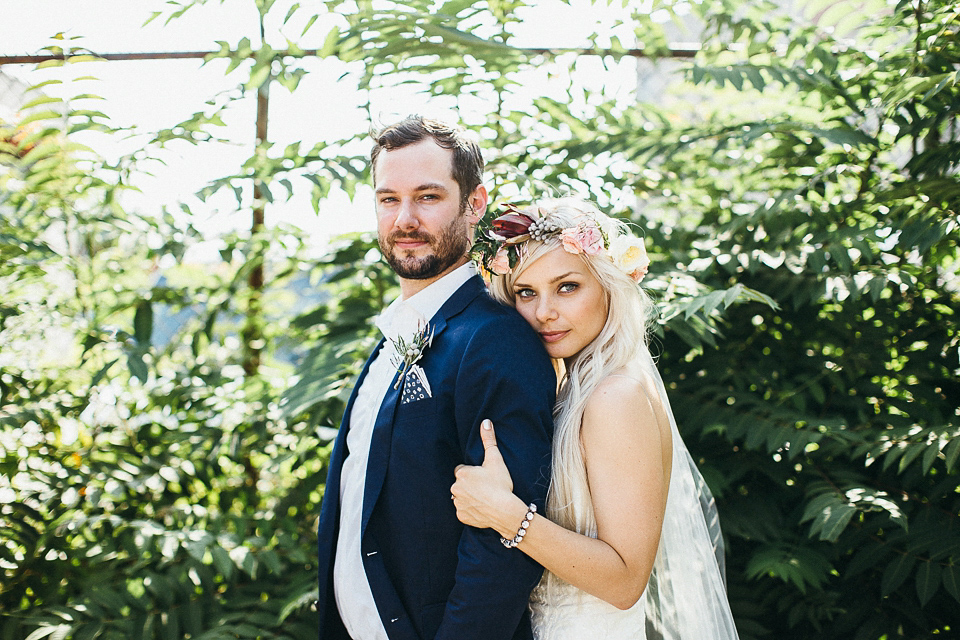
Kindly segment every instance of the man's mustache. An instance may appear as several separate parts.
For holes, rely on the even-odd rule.
[[[396,243],[399,240],[408,240],[425,242],[430,243],[434,240],[431,235],[423,233],[395,233],[388,236],[388,242],[392,244]]]

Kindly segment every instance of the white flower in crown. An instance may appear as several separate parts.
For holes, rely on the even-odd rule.
[[[396,339],[389,338],[390,343],[394,346],[395,352],[391,359],[391,363],[397,368],[400,373],[394,386],[396,390],[412,366],[421,359],[426,349],[431,346],[435,331],[430,327],[429,322],[419,326],[418,330],[409,340],[401,336]]]
[[[620,235],[615,237],[610,241],[609,253],[616,265],[636,282],[640,282],[647,273],[650,262],[642,239],[631,235]]]

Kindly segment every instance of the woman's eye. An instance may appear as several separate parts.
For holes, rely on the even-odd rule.
[[[529,289],[520,289],[515,292],[516,297],[520,299],[524,299],[524,300],[532,298],[534,296],[534,292]]]
[[[574,291],[580,286],[576,283],[565,283],[559,286],[559,291],[562,293],[569,293]]]

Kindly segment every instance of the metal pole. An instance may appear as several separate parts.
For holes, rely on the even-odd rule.
[[[91,55],[106,61],[155,60],[166,59],[201,59],[218,56],[220,51],[185,51],[181,52],[106,53],[99,54],[92,52],[82,54],[62,55],[47,54],[39,55],[0,55],[0,66],[7,64],[35,64],[57,60],[64,61],[79,55]],[[675,46],[653,54],[642,48],[637,48],[618,51],[586,48],[518,48],[517,51],[531,55],[557,56],[568,53],[575,53],[581,55],[614,56],[625,57],[693,58],[700,50],[695,46]],[[317,49],[294,52],[286,51],[276,52],[281,56],[309,57],[318,55]]]

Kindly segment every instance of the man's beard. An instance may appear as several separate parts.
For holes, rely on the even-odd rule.
[[[439,237],[420,232],[405,233],[401,232],[391,233],[385,240],[381,235],[378,239],[383,255],[390,266],[397,275],[405,279],[416,280],[430,279],[443,273],[466,255],[469,248],[468,228],[464,214],[465,208],[463,206],[457,217],[441,231]],[[399,239],[409,239],[427,242],[433,251],[429,255],[419,258],[411,256],[402,257],[396,254],[405,252],[396,250],[394,243]]]

